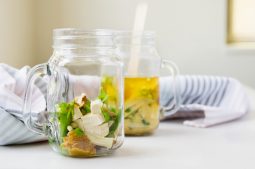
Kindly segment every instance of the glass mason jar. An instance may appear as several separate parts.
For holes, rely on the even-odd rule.
[[[114,53],[113,32],[105,30],[86,31],[78,29],[57,29],[53,31],[53,45],[54,51],[48,63],[35,66],[29,71],[24,107],[24,119],[27,126],[32,130],[40,134],[45,134],[48,138],[50,144],[54,150],[64,155],[76,157],[89,157],[105,155],[110,153],[122,145],[124,137],[123,120],[123,79],[122,74],[123,68],[122,64]],[[33,107],[33,101],[31,100],[33,92],[37,88],[46,91],[46,106],[38,114]]]
[[[124,82],[124,116],[125,135],[143,135],[153,133],[158,126],[160,118],[164,118],[166,116],[174,114],[178,110],[180,103],[180,99],[176,77],[178,73],[178,68],[170,59],[162,59],[158,54],[155,45],[155,33],[150,31],[132,33],[132,32],[119,31],[115,37],[115,42],[117,46],[117,55],[120,57],[124,64],[125,77]],[[160,78],[164,75],[170,76],[172,77],[168,84],[168,90],[172,94],[169,97],[171,101],[167,107],[160,106],[160,90],[164,90],[160,88]]]

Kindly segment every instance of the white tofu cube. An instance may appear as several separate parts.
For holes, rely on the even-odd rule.
[[[86,94],[84,93],[81,94],[81,95],[75,98],[75,103],[79,105],[79,107],[82,107],[84,105],[84,101],[83,100],[85,96],[86,98]]]
[[[74,121],[82,117],[83,116],[78,106],[74,106],[74,110],[73,121]]]
[[[103,102],[102,104],[101,100],[97,99],[93,101],[91,101],[90,109],[91,107],[91,113],[100,114],[101,114],[101,107],[103,106]]]
[[[111,148],[113,144],[114,138],[100,137],[88,134],[87,135],[90,141],[94,144],[108,148]]]
[[[78,119],[74,121],[78,126],[81,130],[85,132],[83,122],[81,119]]]
[[[86,115],[82,117],[81,117],[84,127],[96,126],[100,125],[104,122],[104,118],[101,116],[103,115],[90,113]]]
[[[104,123],[104,124],[97,126],[84,126],[85,132],[90,134],[93,135],[101,137],[103,137],[107,136],[109,132],[109,128],[108,123]]]

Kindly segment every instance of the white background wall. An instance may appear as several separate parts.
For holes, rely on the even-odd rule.
[[[34,33],[35,28],[34,21],[34,4],[33,0],[0,0],[0,62],[11,64],[11,65],[20,67],[21,65],[34,64],[35,60],[34,55],[35,57],[34,39],[35,31]]]
[[[253,74],[255,74],[255,49],[234,49],[229,47],[225,44],[226,24],[226,0],[147,0],[149,5],[147,21],[144,28],[157,31],[157,44],[159,52],[163,57],[169,57],[179,65],[180,69],[183,74],[204,74],[232,76],[251,86],[255,87],[255,79]],[[21,66],[25,64],[32,64],[44,62],[48,59],[51,53],[51,32],[53,28],[62,27],[77,27],[89,29],[98,28],[123,29],[131,29],[136,5],[139,0],[56,0],[38,0],[28,3],[32,0],[23,0],[19,5],[15,6],[18,1],[7,7],[12,10],[8,12],[5,11],[5,15],[13,15],[10,19],[6,21],[4,16],[0,15],[1,21],[0,34],[4,29],[6,32],[0,43],[0,54],[1,62],[5,62],[17,66]],[[17,38],[19,39],[14,45],[11,41]],[[0,5],[0,13],[6,8]],[[20,59],[27,56],[28,60]],[[21,30],[17,30],[17,24]],[[15,14],[8,14],[12,11]],[[11,45],[13,50],[9,50]],[[9,37],[11,40],[6,42]],[[30,38],[34,35],[34,39]],[[37,56],[33,58],[30,56]],[[19,18],[13,17],[14,15]],[[29,10],[24,9],[29,8]]]

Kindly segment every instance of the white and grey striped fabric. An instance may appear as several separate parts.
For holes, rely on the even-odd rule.
[[[248,110],[248,100],[240,83],[234,79],[223,77],[199,76],[180,76],[178,82],[179,90],[181,98],[181,105],[178,112],[172,115],[166,116],[166,119],[179,118],[186,118],[197,117],[197,120],[185,120],[183,124],[196,127],[207,127],[237,119],[245,115]],[[2,126],[0,129],[0,145],[19,144],[46,140],[46,136],[41,136],[32,132],[27,129],[22,120],[22,109],[24,94],[26,77],[29,67],[25,67],[19,70],[4,64],[0,64],[0,123]],[[174,104],[172,89],[173,79],[169,77],[162,77],[160,80],[160,93],[161,97],[160,100],[161,106],[167,106]],[[32,108],[35,112],[45,109],[45,100],[43,95],[46,91],[46,84],[42,81],[36,81],[36,86],[44,88],[41,90],[35,90],[33,94],[33,101],[34,108]]]
[[[0,122],[1,126],[0,131],[0,145],[19,144],[27,143],[45,140],[45,136],[39,135],[27,129],[22,120],[23,115],[22,111],[24,95],[26,84],[26,80],[27,74],[30,68],[26,66],[19,70],[11,67],[5,64],[0,64]],[[35,112],[40,111],[45,109],[45,100],[43,95],[41,91],[37,88],[33,92],[33,104],[32,108]],[[35,83],[38,85],[42,85],[43,81]]]
[[[3,124],[0,126],[2,126],[0,130],[0,145],[19,144],[35,142],[45,140],[45,137],[41,135],[39,135],[33,132],[26,128],[24,124],[17,116],[13,116],[11,113],[4,110],[0,108],[0,124]]]
[[[232,78],[212,76],[179,76],[177,85],[178,85],[181,97],[180,104],[181,105],[177,113],[170,115],[166,115],[165,119],[178,118],[200,118],[193,120],[185,120],[183,124],[196,127],[208,127],[219,124],[231,121],[239,118],[243,116],[248,112],[249,108],[249,101],[247,96],[241,84],[236,80]],[[161,100],[161,106],[165,106],[172,105],[174,101],[173,97],[170,97],[173,95],[170,87],[173,83],[172,78],[166,77],[160,78]]]

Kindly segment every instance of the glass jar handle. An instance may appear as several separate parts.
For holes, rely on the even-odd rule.
[[[27,79],[27,85],[26,89],[24,103],[23,108],[24,116],[23,114],[23,119],[27,127],[31,130],[39,134],[45,134],[43,130],[43,125],[45,121],[44,117],[42,113],[33,113],[32,110],[32,93],[34,89],[36,80],[41,77],[42,78],[47,75],[47,65],[49,64],[43,63],[45,64],[40,64],[35,66],[29,71]]]
[[[176,113],[180,106],[181,101],[180,94],[179,86],[178,81],[179,70],[177,65],[173,62],[169,60],[163,59],[161,63],[161,68],[164,69],[168,69],[171,74],[173,78],[173,83],[172,87],[173,95],[173,104],[169,105],[170,106],[165,106],[160,108],[160,119],[163,119],[175,113]]]

